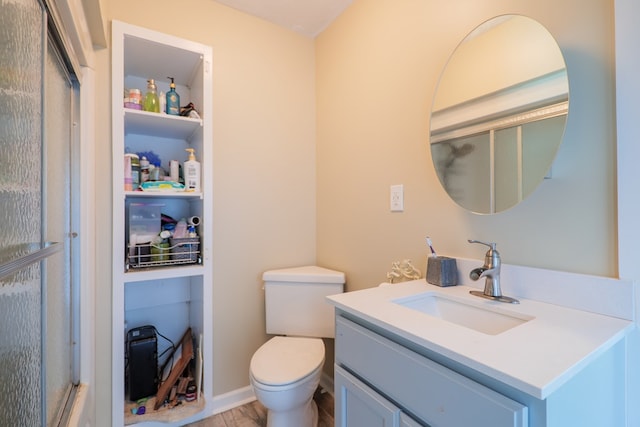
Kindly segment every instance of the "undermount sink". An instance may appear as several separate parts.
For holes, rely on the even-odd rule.
[[[514,313],[508,313],[503,310],[499,311],[464,302],[433,292],[429,292],[394,300],[393,302],[410,309],[483,333],[491,335],[497,335],[533,319],[535,317]]]

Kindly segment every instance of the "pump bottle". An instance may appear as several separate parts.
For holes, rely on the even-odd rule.
[[[159,113],[160,111],[160,107],[159,100],[155,83],[154,79],[150,79],[148,82],[147,91],[145,97],[143,106],[145,111]]]
[[[176,86],[174,82],[174,77],[168,77],[171,81],[170,85],[170,89],[166,96],[166,114],[173,115],[180,115],[180,98],[179,94],[175,90]]]
[[[183,166],[185,185],[185,191],[190,192],[201,192],[201,172],[200,163],[196,159],[195,154],[195,150],[192,148],[188,148],[184,150],[190,153],[189,154],[188,160],[184,162]]]

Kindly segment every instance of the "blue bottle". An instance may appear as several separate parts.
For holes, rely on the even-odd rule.
[[[175,90],[175,85],[173,76],[167,78],[171,79],[170,88],[169,92],[166,95],[166,113],[170,115],[180,115],[180,98],[179,94]]]

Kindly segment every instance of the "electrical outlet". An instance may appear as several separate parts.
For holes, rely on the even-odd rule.
[[[403,185],[401,184],[399,185],[391,185],[390,190],[390,208],[391,212],[403,212],[404,208],[404,194]]]

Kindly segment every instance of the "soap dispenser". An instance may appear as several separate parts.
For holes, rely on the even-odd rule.
[[[175,88],[174,77],[168,77],[171,81],[170,85],[170,89],[166,96],[166,114],[173,115],[180,115],[180,95],[176,92]]]
[[[195,150],[192,148],[187,148],[185,149],[189,154],[188,160],[184,162],[183,168],[184,172],[185,187],[185,191],[190,192],[200,192],[200,177],[201,173],[200,164],[196,159],[195,154]]]
[[[144,111],[159,113],[160,111],[159,99],[158,97],[157,90],[154,79],[150,79],[148,82],[147,90],[144,101]]]

